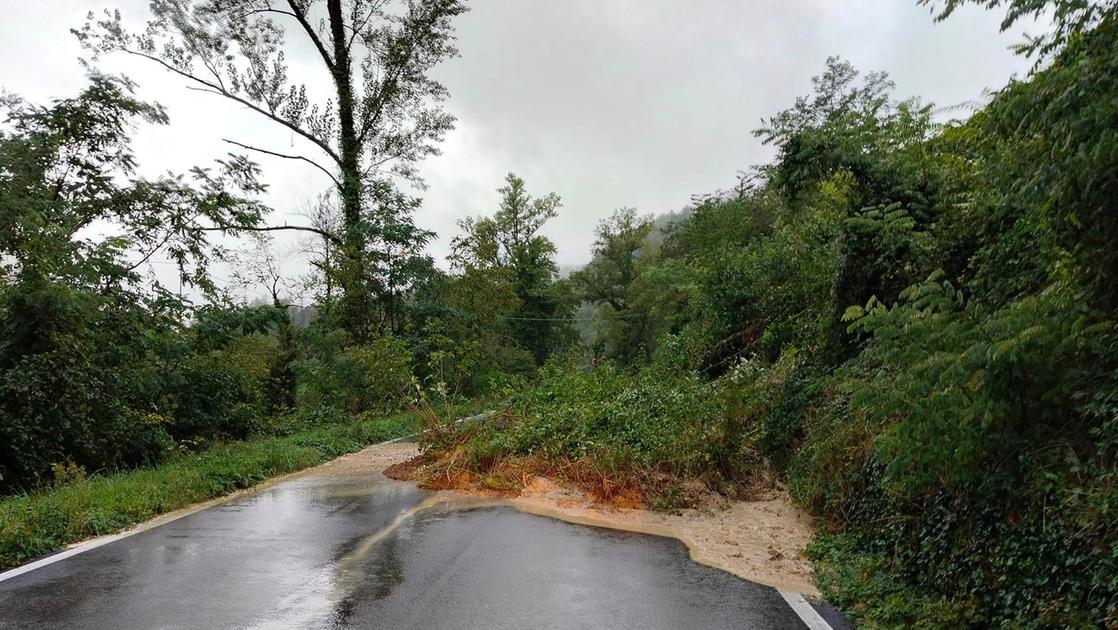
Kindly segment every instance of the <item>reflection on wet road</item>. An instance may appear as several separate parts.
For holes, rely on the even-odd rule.
[[[776,591],[691,562],[682,543],[675,540],[574,525],[505,508],[454,506],[402,483],[381,478],[306,475],[0,582],[0,628],[635,628],[797,628],[804,627]]]

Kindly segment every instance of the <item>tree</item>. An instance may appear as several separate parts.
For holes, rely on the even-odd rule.
[[[282,263],[275,254],[271,237],[265,234],[252,234],[253,247],[236,261],[236,268],[233,273],[233,281],[243,289],[263,289],[268,292],[273,310],[275,336],[278,347],[269,366],[269,374],[264,389],[269,411],[279,413],[293,409],[295,405],[296,377],[293,366],[297,357],[291,313],[290,295],[295,285],[284,273]]]
[[[160,412],[168,407],[166,383],[180,367],[174,340],[187,305],[141,271],[156,253],[170,257],[178,266],[181,281],[214,294],[207,269],[214,251],[207,239],[212,224],[237,232],[258,226],[264,207],[251,198],[264,187],[256,181],[256,166],[242,157],[229,156],[214,169],[194,168],[190,177],[169,175],[155,180],[137,178],[129,135],[137,122],[166,123],[162,109],[134,98],[130,81],[95,74],[80,95],[40,107],[7,98],[7,127],[0,130],[0,396],[0,489],[29,487],[42,480],[53,464],[68,461],[93,469],[158,460],[170,446],[169,419]],[[234,401],[215,390],[191,383],[228,417]]]
[[[319,232],[305,236],[299,240],[300,252],[308,257],[310,269],[302,279],[302,283],[307,290],[313,293],[316,301],[321,304],[333,303],[335,296],[335,282],[338,254],[338,243],[328,236],[340,232],[341,222],[331,196],[323,193],[311,204],[306,209],[303,214]]]
[[[133,83],[124,78],[94,75],[89,86],[77,97],[59,100],[49,107],[27,105],[15,100],[9,102],[9,131],[0,131],[0,219],[0,256],[5,260],[5,273],[25,278],[36,274],[102,292],[133,288],[139,277],[137,273],[157,252],[169,257],[177,264],[182,281],[210,292],[215,290],[206,270],[212,253],[207,235],[215,225],[232,234],[257,228],[267,208],[252,198],[266,189],[257,179],[258,167],[246,158],[233,155],[218,161],[216,169],[193,167],[189,178],[169,175],[155,180],[133,179],[136,167],[129,136],[137,121],[166,125],[168,117],[160,107],[135,99]],[[86,236],[83,231],[100,221],[116,227],[114,235],[98,240]]]
[[[492,217],[468,218],[458,224],[464,232],[452,241],[451,265],[460,276],[478,282],[483,278],[493,294],[498,294],[501,287],[509,287],[516,300],[516,310],[506,319],[514,337],[521,346],[530,350],[538,363],[542,363],[556,346],[567,338],[570,327],[559,321],[568,315],[572,304],[557,281],[558,269],[554,259],[556,250],[550,239],[538,233],[547,221],[557,216],[562,201],[554,192],[537,199],[528,194],[522,179],[511,173],[506,176],[506,185],[498,190],[502,197],[499,209]]]
[[[927,142],[939,128],[931,121],[932,109],[915,98],[898,101],[891,95],[893,84],[885,73],[873,72],[862,75],[848,62],[831,56],[822,75],[813,78],[813,94],[797,98],[794,106],[770,118],[755,134],[780,149],[776,163],[767,169],[772,182],[795,213],[806,214],[826,195],[825,189],[841,188],[844,219],[839,245],[840,262],[834,279],[834,307],[829,345],[835,357],[843,357],[854,349],[856,338],[850,336],[840,318],[847,305],[863,304],[872,297],[891,304],[905,287],[924,278],[933,270],[928,259],[929,231],[942,216],[944,160],[929,150]]]
[[[1023,18],[1043,19],[1050,18],[1053,28],[1040,36],[1030,37],[1016,48],[1019,53],[1037,55],[1040,60],[1061,49],[1073,35],[1086,32],[1098,26],[1106,17],[1111,16],[1118,7],[1114,0],[918,0],[921,5],[937,7],[936,21],[945,20],[963,5],[974,4],[987,9],[1005,8],[1006,13],[1001,25],[1002,32],[1011,28]]]
[[[859,184],[858,197],[853,200],[856,207],[899,201],[920,203],[932,194],[928,189],[935,183],[909,167],[923,152],[921,142],[929,137],[932,130],[930,107],[915,99],[897,101],[892,98],[893,82],[882,72],[859,73],[849,62],[837,57],[829,57],[823,74],[813,77],[813,94],[797,98],[794,105],[770,118],[754,134],[778,148],[779,154],[775,164],[764,169],[792,205],[803,206],[804,194],[810,194],[818,184],[840,171],[849,171]]]
[[[1012,299],[1048,284],[1053,275],[1073,274],[1091,291],[1092,306],[1118,314],[1118,176],[1118,156],[1113,139],[1116,117],[1113,95],[1118,92],[1118,57],[1113,52],[1118,33],[1118,2],[1016,1],[983,3],[992,6],[1006,5],[1008,25],[1035,10],[1049,10],[1055,29],[1030,43],[1045,42],[1043,47],[1026,49],[1051,63],[1035,68],[1028,81],[1014,81],[998,92],[983,115],[975,116],[969,130],[982,140],[969,142],[978,157],[998,160],[999,168],[983,171],[984,182],[967,199],[981,208],[969,228],[971,233],[990,232],[989,243],[981,249],[983,264],[977,267],[978,288],[990,298]],[[944,17],[960,3],[947,2]],[[1036,251],[1023,257],[1021,251]]]
[[[288,294],[293,290],[293,282],[284,274],[282,262],[278,258],[273,248],[273,239],[265,234],[253,234],[250,239],[253,247],[236,258],[232,277],[233,283],[243,289],[265,289],[273,307],[279,309],[286,309],[290,304]]]
[[[597,226],[592,260],[587,266],[572,275],[571,279],[581,299],[599,308],[598,314],[605,320],[606,329],[594,345],[602,347],[607,353],[627,363],[646,353],[650,342],[648,313],[631,308],[630,298],[632,286],[640,273],[639,258],[648,254],[646,240],[654,226],[652,216],[640,215],[632,208],[621,208]]]
[[[646,239],[653,227],[652,217],[647,215],[639,216],[634,208],[623,208],[616,211],[608,218],[600,222],[595,232],[596,238],[593,249],[593,259],[585,268],[572,276],[581,293],[582,299],[598,304],[608,304],[614,311],[621,312],[627,309],[626,299],[629,287],[637,276],[637,261]]]
[[[451,20],[466,10],[461,0],[418,0],[403,2],[372,0],[152,0],[153,18],[142,33],[126,31],[118,11],[97,20],[92,12],[83,28],[73,31],[94,57],[117,51],[147,59],[186,79],[196,89],[223,97],[266,118],[304,140],[313,153],[285,153],[228,139],[231,144],[270,156],[304,162],[320,170],[331,180],[342,209],[342,235],[323,233],[339,243],[342,255],[335,273],[343,290],[342,317],[349,332],[361,339],[372,329],[373,288],[378,283],[369,261],[394,255],[392,244],[399,238],[429,239],[410,222],[415,202],[398,191],[391,178],[422,185],[415,166],[418,160],[438,152],[437,145],[455,121],[441,106],[447,95],[445,87],[427,75],[436,64],[456,54]],[[314,102],[312,89],[289,78],[286,54],[289,34],[297,34],[312,45],[334,85],[330,97]]]

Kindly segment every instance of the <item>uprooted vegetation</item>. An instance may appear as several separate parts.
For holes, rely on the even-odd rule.
[[[447,423],[430,409],[423,443],[425,455],[411,466],[422,486],[438,489],[465,487],[513,495],[539,475],[572,482],[600,500],[624,506],[685,507],[708,502],[718,493],[737,498],[749,498],[774,486],[752,435],[738,435],[732,428],[737,424],[725,384],[704,379],[699,374],[656,362],[632,374],[609,364],[580,370],[576,355],[546,364],[537,383],[516,394],[515,400],[487,417],[460,424]],[[408,475],[407,470],[398,468],[395,474]]]

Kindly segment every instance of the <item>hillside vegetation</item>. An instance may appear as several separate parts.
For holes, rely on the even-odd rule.
[[[499,420],[436,444],[440,465],[467,466],[492,486],[515,483],[509,462],[568,477],[607,497],[636,487],[656,506],[687,502],[689,478],[728,494],[748,493],[775,474],[821,523],[823,532],[811,549],[825,595],[873,626],[1094,626],[1118,624],[1118,527],[1115,456],[1118,445],[1118,258],[1114,256],[1118,224],[1118,19],[1111,6],[1051,37],[1061,39],[1039,55],[1037,71],[993,94],[963,121],[940,123],[935,108],[914,98],[899,99],[884,74],[861,74],[841,59],[830,59],[811,93],[766,121],[756,135],[778,148],[778,159],[751,172],[734,191],[709,196],[653,243],[651,219],[623,209],[598,228],[594,262],[570,278],[581,296],[597,308],[591,355],[555,359]]]

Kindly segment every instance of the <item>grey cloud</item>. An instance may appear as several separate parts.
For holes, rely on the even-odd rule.
[[[635,206],[645,212],[664,212],[684,206],[693,195],[733,184],[735,172],[772,155],[751,133],[761,121],[806,91],[828,55],[843,55],[864,70],[886,70],[895,78],[900,96],[917,95],[944,105],[976,98],[984,88],[997,88],[1030,65],[1006,50],[1020,35],[997,33],[999,15],[969,8],[941,25],[913,1],[837,0],[476,0],[458,25],[461,56],[438,71],[453,95],[447,106],[461,121],[444,145],[444,154],[421,165],[429,184],[417,221],[441,234],[431,253],[445,255],[458,218],[493,210],[504,172],[516,171],[534,193],[558,192],[566,202],[560,216],[546,231],[556,241],[563,266],[588,260],[592,226],[618,206]],[[36,100],[74,93],[84,79],[75,61],[80,52],[68,32],[91,9],[120,4],[124,16],[140,21],[146,13],[144,0],[55,0],[41,3],[11,3],[8,19],[0,26],[0,75],[3,87]],[[146,94],[168,106],[173,126],[141,132],[136,144],[147,173],[204,163],[227,150],[219,138],[231,136],[283,149],[295,142],[288,135],[219,100],[186,91],[181,82],[149,66],[114,59],[113,66],[140,80]],[[323,178],[308,167],[265,161],[272,188],[267,199],[282,216],[291,215],[326,186]],[[310,49],[292,54],[300,72],[318,76]]]

